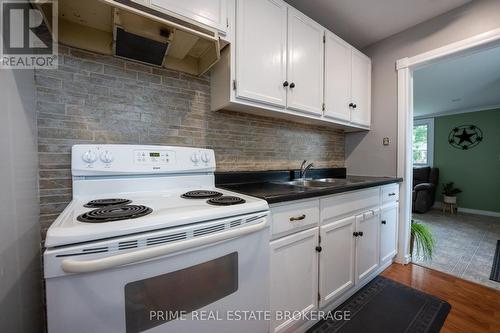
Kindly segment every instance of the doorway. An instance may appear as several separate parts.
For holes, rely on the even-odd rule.
[[[466,119],[479,119],[479,111],[500,114],[500,103],[492,103],[488,105],[486,97],[483,104],[475,100],[477,93],[455,97],[448,97],[458,92],[452,81],[439,84],[440,80],[460,75],[466,61],[474,60],[476,64],[468,63],[467,68],[477,66],[470,71],[476,74],[485,68],[484,59],[491,57],[500,63],[500,57],[493,57],[496,51],[500,56],[500,28],[411,58],[405,58],[397,61],[398,77],[398,176],[404,178],[401,191],[401,199],[399,239],[400,239],[398,261],[402,263],[414,262],[499,289],[500,283],[489,280],[485,272],[491,269],[491,264],[483,263],[481,274],[463,275],[468,269],[477,273],[479,269],[473,265],[484,258],[481,251],[495,252],[491,248],[495,243],[496,239],[485,247],[482,241],[491,238],[500,237],[500,213],[495,217],[497,208],[493,207],[490,216],[476,213],[482,209],[475,209],[469,199],[478,195],[471,192],[478,189],[469,186],[456,205],[446,205],[450,212],[446,215],[439,209],[444,202],[441,192],[444,181],[459,183],[465,181],[474,182],[474,173],[478,181],[484,174],[478,173],[479,167],[463,171],[458,168],[441,170],[441,178],[435,174],[434,165],[444,166],[442,159],[454,159],[456,155],[445,156],[443,147],[449,151],[448,146],[461,153],[460,158],[473,164],[478,152],[485,149],[486,141],[481,144],[484,134],[474,122]],[[410,256],[410,239],[412,218],[435,229],[433,233],[436,240],[435,254],[442,256],[429,264],[416,257]],[[500,151],[490,154],[497,171],[500,164]],[[435,99],[430,98],[427,104],[422,101],[421,92],[427,89],[427,95],[435,95]],[[415,199],[414,185],[419,185],[422,195],[416,204]],[[447,107],[456,115],[455,119],[446,113]],[[414,167],[421,167],[416,176],[414,184]],[[450,72],[441,73],[443,68],[454,67]],[[472,82],[464,82],[463,88],[476,84]],[[457,176],[460,172],[470,174],[470,177]],[[449,235],[465,237],[461,240],[448,237]],[[421,215],[415,215],[415,203]],[[489,88],[483,86],[481,93]],[[490,141],[495,140],[492,136],[488,136]],[[451,126],[450,133],[444,133]],[[463,245],[456,247],[461,241]]]

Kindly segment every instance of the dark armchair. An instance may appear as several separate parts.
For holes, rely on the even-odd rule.
[[[439,168],[421,167],[423,168],[413,168],[413,191],[412,196],[413,202],[412,207],[412,211],[418,213],[424,213],[431,209],[434,204],[435,200],[436,189],[438,184],[439,176]]]

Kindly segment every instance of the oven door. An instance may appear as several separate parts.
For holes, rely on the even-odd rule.
[[[269,286],[269,230],[266,216],[229,231],[222,231],[170,244],[130,250],[77,255],[76,248],[59,250],[47,250],[45,254],[48,327],[49,333],[72,332],[121,332],[133,333],[140,332],[185,333],[198,332],[241,332],[256,333],[268,331],[268,322],[263,314],[269,310],[268,298]]]

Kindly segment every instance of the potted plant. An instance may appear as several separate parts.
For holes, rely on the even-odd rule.
[[[450,183],[443,184],[443,190],[442,195],[443,193],[443,199],[444,203],[455,204],[456,204],[457,200],[457,199],[456,195],[462,192],[460,189],[454,187],[454,183],[452,182],[448,182]]]
[[[412,219],[411,224],[410,252],[412,258],[414,253],[414,249],[416,249],[416,255],[423,258],[425,260],[432,260],[433,251],[435,246],[435,241],[430,230],[426,225],[416,222]]]

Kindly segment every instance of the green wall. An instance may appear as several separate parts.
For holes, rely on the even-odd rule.
[[[443,183],[454,181],[456,187],[460,188],[463,192],[458,195],[458,206],[464,208],[500,212],[500,109],[444,116],[435,118],[434,159],[434,166],[440,168],[440,174],[437,201],[442,201],[441,189]],[[483,141],[475,147],[468,150],[462,150],[452,147],[448,142],[448,135],[453,128],[462,125],[476,125],[483,133]]]

